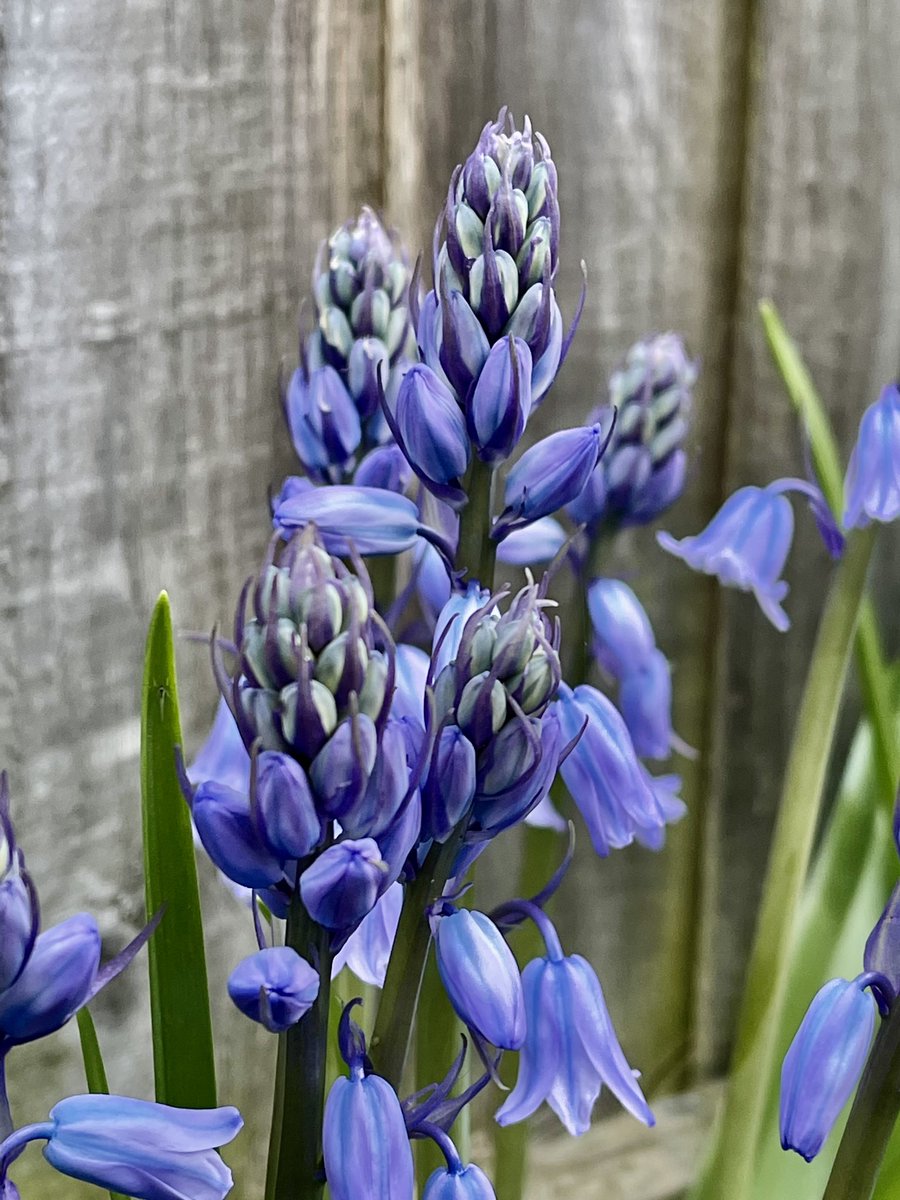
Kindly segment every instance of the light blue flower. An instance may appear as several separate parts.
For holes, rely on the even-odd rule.
[[[844,526],[849,529],[863,527],[871,521],[891,522],[900,514],[900,386],[895,383],[885,388],[876,402],[868,407],[862,417],[856,443],[850,459],[845,485],[846,508],[844,514]]]
[[[521,976],[514,956],[501,932],[491,919],[480,912],[462,909],[436,919],[435,947],[438,970],[451,1004],[461,1020],[487,1042],[502,1049],[516,1050],[521,1046],[525,1037],[525,1012]]]

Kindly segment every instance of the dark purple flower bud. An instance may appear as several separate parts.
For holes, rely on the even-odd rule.
[[[93,917],[83,913],[72,917],[39,935],[24,968],[14,983],[0,994],[0,1042],[28,1042],[47,1035],[62,1027],[90,997],[99,967],[101,948],[99,931]]]
[[[870,521],[891,522],[900,515],[900,385],[894,383],[885,388],[876,402],[868,407],[862,418],[856,443],[851,456],[845,483],[846,504],[843,524],[849,529],[865,527]]]
[[[381,339],[376,337],[363,337],[354,341],[348,360],[346,382],[360,416],[364,420],[370,418],[377,410],[379,403],[379,389],[382,379],[388,379],[390,371],[390,355],[387,347]]]
[[[246,887],[260,889],[277,883],[284,875],[284,858],[265,842],[253,814],[248,795],[209,780],[197,788],[190,802],[195,825],[202,844],[213,863],[231,880]]]
[[[400,385],[397,401],[396,420],[399,441],[413,468],[426,485],[434,484],[458,486],[469,465],[470,445],[463,414],[453,394],[427,365],[418,364],[406,372]]]
[[[409,790],[410,774],[407,762],[407,743],[403,723],[389,718],[382,735],[380,747],[363,794],[357,801],[337,814],[345,833],[352,838],[371,837],[378,839],[394,821]],[[331,744],[337,741],[336,735]]]
[[[598,424],[590,427],[579,427],[551,434],[525,452],[507,476],[504,495],[504,508],[494,528],[493,537],[499,541],[508,532],[557,511],[578,495],[587,483],[602,451],[603,440],[602,427]]]
[[[307,377],[302,367],[293,373],[285,399],[285,412],[293,444],[300,460],[311,474],[326,481],[335,481],[341,478],[361,440],[360,417],[355,403],[336,370],[329,365],[315,370]]]
[[[522,436],[531,408],[531,379],[532,365],[531,352],[524,341],[510,336],[494,345],[480,374],[468,406],[470,432],[481,459],[493,465],[506,461]]]
[[[670,664],[660,650],[655,649],[646,660],[626,673],[620,680],[619,705],[636,753],[643,758],[663,759],[669,756],[674,738],[671,716],[672,694]]]
[[[794,527],[793,512],[784,492],[797,491],[807,496],[820,514],[821,492],[804,480],[782,479],[761,488],[750,486],[741,488],[728,498],[709,524],[700,534],[677,540],[667,533],[657,533],[657,540],[663,548],[686,562],[692,569],[716,576],[723,585],[753,592],[765,615],[780,632],[788,630],[790,622],[781,605],[789,586],[780,576],[790,550]]]
[[[264,840],[282,860],[301,859],[307,857],[321,842],[325,834],[324,823],[316,809],[315,801],[304,771],[294,759],[280,752],[266,751],[258,756],[256,766],[256,785],[255,800]]]
[[[497,926],[482,913],[462,909],[437,920],[435,941],[438,970],[452,1005],[460,1019],[484,1039],[499,1048],[518,1050],[525,1038],[525,1016],[521,977],[515,958]]]
[[[579,955],[564,957],[552,926],[548,927],[548,957],[538,958],[527,964],[522,977],[526,1009],[526,1038],[520,1053],[517,1084],[495,1116],[502,1127],[526,1119],[545,1099],[570,1133],[579,1136],[589,1129],[591,1112],[604,1083],[634,1116],[648,1126],[655,1121],[616,1037],[597,976],[587,961]]]
[[[365,715],[347,718],[337,729],[313,761],[310,770],[310,777],[322,811],[328,817],[343,820],[363,798],[375,764],[378,747],[378,734],[374,723]]]
[[[794,1150],[809,1162],[818,1154],[859,1079],[866,1061],[875,1023],[876,1005],[872,996],[867,993],[865,976],[854,980],[834,979],[826,983],[815,996],[785,1057],[782,1070],[780,1104],[780,1127],[782,1148]]]
[[[365,1075],[361,1063],[353,1063],[349,1077],[341,1075],[332,1086],[325,1106],[323,1140],[325,1169],[332,1200],[410,1200],[414,1189],[413,1160],[399,1098],[386,1080],[374,1074]]]
[[[194,1200],[222,1200],[232,1189],[232,1174],[216,1151],[235,1137],[244,1123],[234,1107],[205,1110],[181,1109],[115,1095],[97,1094],[68,1097],[54,1106],[47,1123],[29,1126],[20,1131],[20,1145],[35,1139],[48,1139],[43,1152],[46,1160],[60,1173],[112,1192],[125,1192],[138,1200],[168,1200],[189,1196]]]
[[[413,479],[413,472],[406,457],[394,442],[371,450],[361,461],[354,474],[354,486],[378,488],[402,494],[406,491]]]
[[[655,636],[647,614],[633,590],[621,580],[610,578],[597,578],[588,587],[588,607],[594,634],[594,651],[600,666],[619,681],[627,674],[646,662],[656,649]]]
[[[505,790],[494,794],[476,793],[473,815],[478,838],[491,837],[525,819],[545,801],[558,771],[560,758],[565,745],[565,740],[555,710],[555,705],[551,707],[540,722],[540,744],[539,755],[519,780]]]
[[[434,318],[440,323],[435,334],[439,363],[449,382],[459,397],[464,402],[477,380],[489,354],[490,344],[478,317],[460,291],[441,288],[440,305]]]
[[[227,986],[230,998],[240,1011],[273,1033],[280,1033],[297,1023],[312,1006],[318,995],[320,984],[318,973],[291,947],[277,946],[263,949],[243,960],[230,975]]]
[[[565,738],[570,741],[584,728],[583,735],[561,766],[561,773],[571,795],[584,817],[595,851],[602,856],[608,855],[610,849],[624,847],[637,838],[645,840],[666,824],[666,817],[638,762],[628,729],[614,705],[601,693],[586,684],[572,690],[562,684],[555,707]]]
[[[495,1192],[488,1178],[476,1164],[469,1164],[464,1166],[460,1163],[458,1167],[438,1168],[427,1180],[423,1194],[423,1200],[496,1200]]]
[[[324,851],[302,874],[299,881],[302,900],[310,916],[326,928],[341,931],[354,929],[374,906],[382,889],[387,868],[382,859],[378,845],[371,837],[355,841],[342,841]]]
[[[434,750],[427,780],[422,789],[423,817],[423,837],[443,842],[466,814],[472,802],[475,792],[476,758],[475,748],[458,727],[452,724],[442,730]]]
[[[332,979],[336,977],[346,965],[362,982],[379,988],[383,986],[403,903],[403,886],[396,881],[385,891],[376,904],[350,936],[334,959],[332,966]]]

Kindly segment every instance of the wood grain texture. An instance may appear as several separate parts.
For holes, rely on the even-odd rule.
[[[664,524],[678,534],[697,531],[732,487],[802,470],[801,450],[755,320],[756,299],[771,294],[803,348],[847,448],[861,408],[900,366],[900,39],[893,0],[565,0],[443,0],[222,0],[6,1],[0,62],[0,373],[0,762],[10,767],[19,826],[50,922],[84,906],[96,912],[111,950],[132,934],[140,909],[137,747],[140,656],[146,621],[159,587],[168,587],[179,627],[204,630],[229,619],[235,593],[266,541],[265,491],[292,462],[272,395],[278,358],[295,351],[297,315],[320,239],[364,201],[382,205],[425,259],[450,172],[503,102],[545,131],[560,171],[563,231],[559,297],[567,318],[577,305],[582,257],[589,267],[590,300],[570,357],[535,432],[580,421],[632,340],[655,329],[678,328],[701,360],[689,495]],[[566,941],[595,961],[628,1053],[649,1079],[674,1083],[688,1066],[707,1073],[724,1065],[791,721],[813,632],[824,559],[800,510],[790,636],[779,639],[745,596],[722,592],[657,551],[650,530],[628,535],[609,567],[632,581],[654,616],[661,646],[676,664],[676,728],[704,753],[697,767],[682,764],[691,814],[660,857],[634,849],[599,863],[583,846],[567,888]],[[96,1012],[113,1085],[147,1094],[151,1083],[141,970],[118,983]],[[21,1119],[38,1118],[55,1096],[81,1087],[73,1030],[11,1060]],[[248,1102],[250,1147],[268,1102],[245,1074],[272,1046],[230,1013],[219,991],[223,1096]],[[220,983],[249,940],[245,923],[207,877],[211,977]],[[195,746],[214,703],[203,648],[179,647],[184,723]],[[882,553],[877,582],[897,650],[897,534]]]

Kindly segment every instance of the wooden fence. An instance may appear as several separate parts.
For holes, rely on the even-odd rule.
[[[630,342],[650,330],[680,329],[704,365],[696,403],[689,494],[666,522],[678,534],[696,531],[734,486],[802,472],[802,446],[761,339],[756,301],[773,296],[804,351],[846,449],[862,409],[900,366],[900,36],[895,0],[186,0],[8,0],[1,18],[0,107],[3,285],[0,315],[0,759],[11,771],[18,824],[50,919],[90,907],[113,948],[136,928],[141,906],[137,769],[140,644],[156,591],[168,587],[180,628],[204,630],[229,617],[235,594],[266,542],[265,491],[292,462],[272,388],[278,359],[295,350],[296,320],[319,240],[365,201],[382,208],[415,248],[427,246],[450,171],[503,102],[546,133],[560,171],[563,236],[559,296],[567,316],[577,304],[581,258],[589,264],[590,300],[568,364],[541,415],[541,432],[581,418]],[[676,669],[677,729],[702,755],[683,770],[690,813],[661,855],[629,850],[601,863],[580,853],[570,888],[569,941],[594,958],[630,1056],[648,1071],[705,1076],[724,1067],[785,754],[828,566],[804,515],[798,515],[788,635],[775,634],[748,597],[723,592],[658,551],[648,530],[632,534],[609,567],[636,579]],[[97,1007],[114,1083],[129,1087],[129,1068],[150,1079],[142,1022],[124,1014],[144,993],[139,969]],[[10,1064],[14,1084],[28,1082],[20,1116],[38,1118],[49,1098],[81,1085],[72,1032]],[[180,663],[188,731],[195,746],[214,703],[203,651],[185,644]],[[215,889],[207,889],[215,983],[236,959],[247,933]],[[899,565],[883,552],[877,582],[895,651]],[[224,1086],[245,1095],[242,1052],[223,1056]],[[238,1029],[221,1000],[216,1015],[226,1029]]]

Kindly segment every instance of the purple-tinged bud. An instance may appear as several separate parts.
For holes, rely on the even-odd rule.
[[[260,889],[277,883],[284,875],[284,857],[273,849],[264,840],[253,813],[248,795],[209,780],[198,787],[190,801],[191,809],[198,835],[206,852],[216,867],[233,881],[246,887]]]
[[[526,818],[546,800],[558,770],[560,757],[565,745],[560,724],[556,715],[555,706],[551,706],[540,722],[540,742],[539,753],[519,780],[505,790],[497,793],[477,792],[472,815],[477,838],[492,837]]]
[[[428,1179],[425,1186],[422,1200],[496,1200],[495,1192],[488,1178],[476,1164],[463,1166],[460,1162],[458,1166],[436,1169]]]
[[[413,479],[413,472],[406,457],[395,443],[373,448],[360,462],[354,474],[354,486],[383,489],[401,494],[405,493]]]
[[[412,548],[423,530],[416,505],[406,497],[381,488],[337,485],[325,488],[314,488],[284,500],[275,507],[274,520],[277,528],[287,534],[314,524],[330,554],[349,556],[352,550],[365,555],[397,554]]]
[[[894,888],[883,912],[867,940],[864,955],[864,967],[866,972],[878,974],[886,979],[896,995],[900,995],[900,882]]]
[[[481,460],[496,466],[508,458],[522,436],[531,408],[531,379],[532,365],[531,352],[524,341],[509,336],[493,346],[478,379],[468,406],[469,429]]]
[[[300,765],[288,755],[279,752],[265,751],[257,757],[255,802],[264,839],[278,857],[288,860],[305,858],[322,842],[325,830],[305,773]]]
[[[322,926],[338,931],[353,930],[374,906],[383,887],[387,870],[377,843],[371,837],[355,841],[342,841],[324,851],[302,874],[299,881],[301,897],[309,915]]]
[[[288,426],[297,455],[310,473],[323,481],[334,482],[341,479],[361,441],[360,417],[354,402],[336,369],[327,365],[314,370],[308,377],[302,368],[295,371],[290,381],[284,403]]]
[[[662,759],[669,757],[674,737],[671,718],[672,694],[670,665],[664,654],[656,648],[646,660],[623,675],[620,682],[619,705],[636,753],[643,758]]]
[[[395,881],[384,893],[347,940],[332,962],[332,978],[336,977],[346,965],[362,982],[379,988],[383,987],[388,964],[395,938],[403,902],[403,886]]]
[[[469,465],[471,450],[464,416],[453,394],[427,365],[417,364],[407,371],[400,385],[395,414],[398,439],[412,467],[427,486],[438,485],[438,489],[446,485],[458,486]]]
[[[628,729],[612,702],[594,688],[585,684],[573,690],[562,684],[555,707],[565,738],[571,740],[584,730],[577,744],[561,766],[563,780],[585,820],[595,851],[604,858],[611,849],[624,847],[636,839],[647,841],[666,823],[666,816],[654,791],[648,784],[637,759]]]
[[[373,721],[364,715],[350,717],[341,723],[311,764],[310,779],[317,795],[322,812],[329,818],[341,820],[362,800],[375,764],[378,747],[378,733]]]
[[[396,646],[396,688],[391,707],[391,717],[397,721],[406,720],[422,727],[424,722],[424,699],[430,660],[427,654],[416,646],[402,643]]]
[[[382,893],[403,876],[413,851],[421,840],[422,810],[420,792],[416,789],[384,831],[379,833],[377,840],[379,849],[385,868],[385,872],[378,891]]]
[[[437,920],[435,937],[437,966],[452,1006],[462,1021],[484,1039],[499,1048],[514,1050],[521,1046],[525,1038],[525,1016],[521,977],[515,958],[497,926],[483,913],[461,909]]]
[[[348,389],[354,400],[360,417],[365,420],[371,417],[377,410],[379,403],[379,387],[381,379],[389,378],[390,362],[390,354],[388,348],[379,337],[363,337],[354,341],[348,358],[346,380]]]
[[[471,616],[485,605],[490,597],[490,592],[482,588],[478,581],[471,581],[464,592],[454,592],[440,612],[436,624],[433,639],[434,672],[436,677],[440,675],[443,668],[456,659],[467,623]]]
[[[818,1154],[860,1077],[867,1058],[875,1022],[876,1002],[867,992],[865,976],[854,980],[834,979],[826,983],[813,999],[785,1057],[782,1070],[780,1104],[780,1132],[783,1149],[795,1151],[809,1162]]]
[[[332,1086],[325,1107],[323,1134],[324,1162],[331,1200],[410,1200],[414,1191],[413,1162],[402,1109],[397,1095],[386,1080],[375,1074],[365,1075],[361,1063],[353,1062],[349,1076],[339,1076]]]
[[[43,1037],[61,1028],[90,997],[99,967],[101,948],[100,935],[94,918],[82,912],[38,935],[24,969],[12,985],[0,994],[0,1042],[22,1043]]]
[[[594,633],[594,651],[600,666],[619,681],[628,673],[645,662],[656,649],[655,636],[647,614],[633,590],[621,580],[610,578],[597,578],[588,587],[588,607]]]
[[[183,1109],[115,1095],[97,1094],[67,1097],[52,1108],[48,1123],[26,1127],[27,1140],[47,1138],[44,1157],[60,1173],[112,1192],[125,1192],[138,1200],[168,1200],[189,1196],[194,1200],[222,1200],[232,1189],[232,1174],[216,1150],[236,1137],[243,1123],[237,1109],[228,1107],[206,1110]]]
[[[552,434],[526,451],[507,475],[504,496],[504,509],[495,526],[492,536],[499,541],[510,531],[557,511],[578,495],[584,487],[602,452],[603,438],[601,425],[579,427]]]
[[[845,483],[846,504],[843,523],[847,529],[862,528],[871,521],[890,522],[900,516],[900,385],[894,383],[885,388],[877,401],[867,408],[861,420],[857,440],[852,452]]]
[[[422,837],[444,842],[469,809],[475,793],[476,759],[475,748],[458,727],[452,724],[442,730],[434,750],[427,780],[422,789],[423,819]]]
[[[570,1133],[579,1136],[589,1129],[591,1112],[603,1085],[608,1086],[632,1115],[650,1127],[655,1121],[618,1042],[597,976],[588,962],[578,954],[564,957],[553,927],[547,922],[548,957],[537,958],[526,966],[522,978],[525,999],[527,1035],[519,1056],[519,1072],[516,1086],[495,1116],[501,1126],[517,1123],[532,1114],[545,1099]]]
[[[378,839],[394,821],[408,793],[410,785],[410,773],[407,763],[407,741],[403,722],[389,718],[382,735],[381,743],[362,796],[348,807],[342,807],[338,815],[343,831],[352,838],[371,837]]]
[[[297,1023],[312,1006],[318,995],[320,984],[319,975],[308,962],[289,946],[278,946],[263,949],[245,959],[232,971],[227,985],[230,998],[242,1013],[274,1033],[280,1033]]]
[[[545,517],[521,529],[512,531],[505,536],[497,548],[498,561],[515,566],[526,566],[548,562],[554,559],[567,540],[567,534],[558,521],[551,517]]]
[[[477,316],[461,293],[454,289],[448,289],[442,286],[440,296],[440,307],[436,310],[434,319],[438,323],[434,336],[440,365],[449,382],[460,398],[464,401],[477,380],[489,354],[490,344]]]

